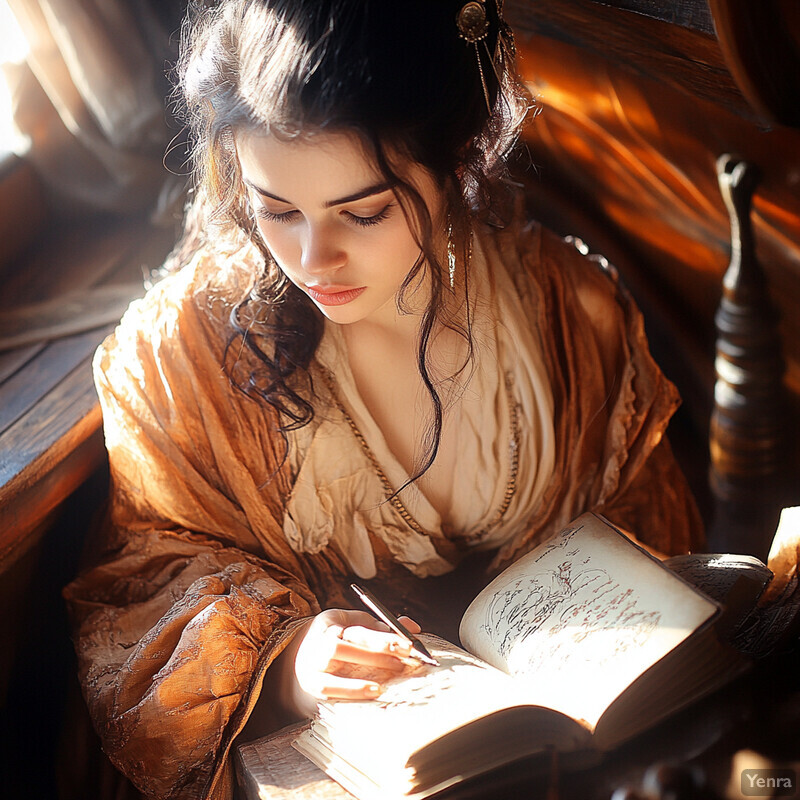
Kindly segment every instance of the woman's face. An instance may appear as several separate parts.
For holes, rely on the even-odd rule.
[[[237,153],[260,233],[278,265],[292,283],[307,294],[325,316],[335,323],[350,324],[362,321],[391,322],[397,317],[396,294],[421,253],[395,194],[361,146],[357,134],[336,133],[283,141],[268,135],[245,134],[237,136]],[[403,175],[421,194],[436,225],[441,216],[441,198],[433,180],[420,166],[411,164]],[[406,297],[412,308],[425,306],[427,293],[410,288]]]

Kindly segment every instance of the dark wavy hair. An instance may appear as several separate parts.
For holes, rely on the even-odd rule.
[[[323,318],[310,299],[283,276],[259,233],[244,189],[234,144],[236,132],[257,130],[288,139],[312,132],[355,132],[396,194],[422,251],[397,295],[401,311],[405,289],[425,269],[430,275],[430,296],[421,320],[417,359],[420,374],[435,409],[423,445],[424,455],[412,481],[430,467],[438,450],[442,428],[442,402],[431,374],[428,354],[431,338],[441,323],[461,332],[469,344],[467,366],[473,352],[467,301],[456,314],[445,310],[447,267],[435,251],[432,218],[419,193],[396,166],[411,159],[434,177],[445,199],[460,263],[467,264],[473,219],[501,220],[503,206],[498,193],[506,162],[533,102],[516,75],[512,33],[502,18],[502,0],[486,0],[489,35],[476,46],[460,38],[455,20],[464,0],[223,0],[191,10],[183,27],[176,93],[189,131],[196,184],[195,212],[201,206],[206,234],[211,223],[217,237],[225,227],[252,242],[264,258],[263,270],[231,315],[234,332],[227,352],[240,353],[244,347],[255,357],[244,371],[241,358],[225,359],[229,375],[236,387],[277,409],[283,434],[314,419],[314,393],[307,369],[322,336]]]

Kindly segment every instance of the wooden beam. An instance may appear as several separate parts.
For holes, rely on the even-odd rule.
[[[520,38],[548,37],[571,44],[585,51],[594,53],[634,73],[659,81],[692,96],[708,100],[741,116],[762,123],[768,123],[746,100],[729,70],[716,37],[708,32],[657,19],[626,8],[614,8],[595,0],[565,0],[559,3],[533,2],[526,0],[506,0],[506,17]]]

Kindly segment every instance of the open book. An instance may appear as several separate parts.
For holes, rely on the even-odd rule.
[[[743,608],[754,603],[768,578],[756,566],[743,585],[737,576],[727,582],[737,586],[738,610],[722,615],[723,607],[631,541],[603,518],[586,513],[553,539],[524,556],[493,580],[472,602],[460,622],[461,648],[432,635],[419,636],[440,665],[420,665],[385,683],[385,692],[374,701],[333,701],[321,705],[319,715],[293,746],[359,798],[423,798],[470,777],[525,757],[546,757],[555,748],[574,764],[591,763],[599,752],[609,750],[740,674],[749,662],[724,641],[741,621]],[[717,579],[724,584],[733,571],[722,570]],[[691,562],[677,567],[691,571]]]

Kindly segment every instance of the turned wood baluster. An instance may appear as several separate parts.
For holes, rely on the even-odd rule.
[[[778,512],[783,455],[784,413],[782,398],[783,365],[776,311],[770,299],[765,276],[756,258],[750,216],[752,196],[759,179],[756,166],[725,154],[716,161],[721,192],[730,216],[731,228],[731,259],[723,281],[721,301],[715,317],[717,335],[715,368],[716,382],[710,434],[711,486],[717,501],[717,515],[713,531],[719,540],[715,545],[763,556]]]

